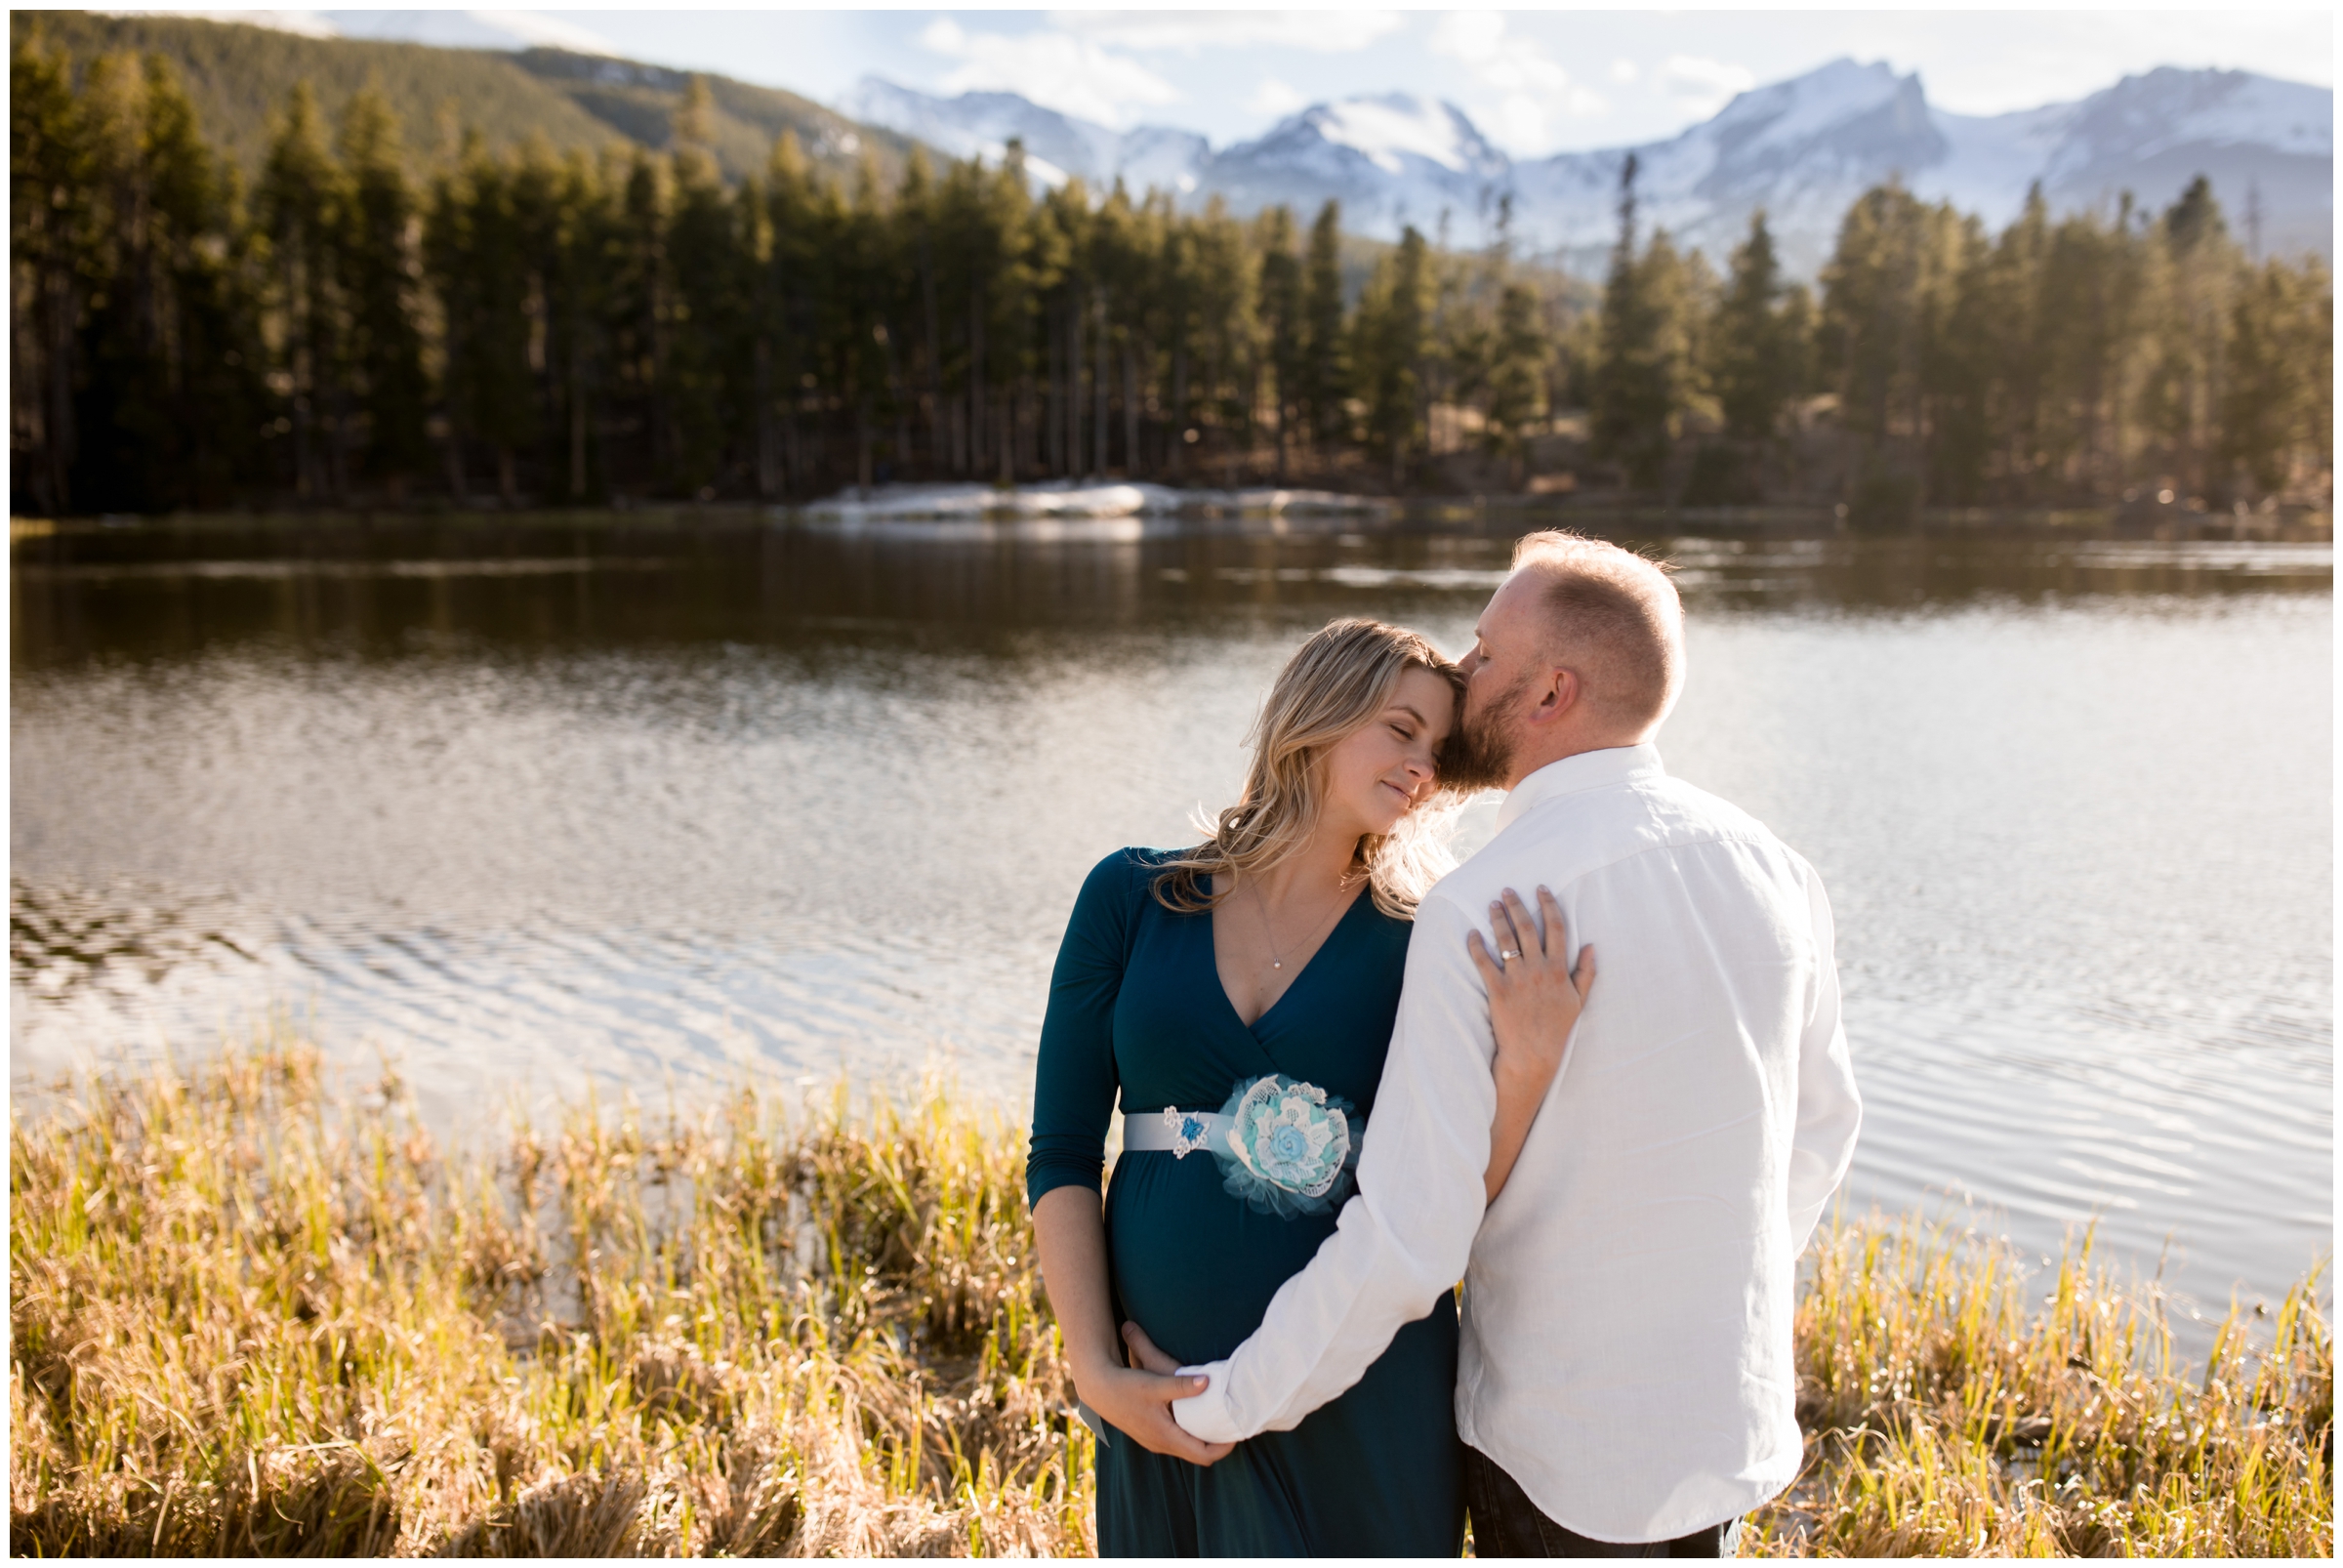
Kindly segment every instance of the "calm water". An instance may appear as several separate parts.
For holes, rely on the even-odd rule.
[[[971,1093],[1021,1098],[1055,940],[1084,870],[1116,845],[1184,843],[1190,813],[1224,802],[1241,773],[1240,738],[1269,677],[1301,635],[1338,612],[1401,619],[1460,649],[1513,532],[1501,522],[1418,523],[1390,532],[1184,524],[826,531],[738,520],[616,526],[606,522],[91,530],[18,543],[13,575],[11,1071],[20,1085],[73,1065],[200,1047],[284,1006],[353,1059],[387,1052],[451,1121],[599,1086],[658,1102],[760,1073],[888,1079],[942,1061]],[[1897,1207],[1962,1194],[2037,1249],[2096,1213],[2104,1243],[2215,1306],[2281,1291],[2330,1245],[2332,1174],[2331,549],[2317,545],[1673,539],[1690,609],[1691,687],[1661,741],[1671,769],[1748,807],[1818,864],[1835,902],[1850,1032],[1869,1107],[1852,1195]],[[1463,847],[1487,835],[1493,801],[1466,815]]]

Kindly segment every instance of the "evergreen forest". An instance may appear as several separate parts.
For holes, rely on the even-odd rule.
[[[660,146],[498,140],[452,123],[417,143],[384,92],[362,85],[330,108],[303,82],[275,104],[251,171],[209,142],[182,74],[162,54],[75,56],[12,26],[12,483],[16,510],[57,515],[262,506],[604,505],[650,498],[796,501],[887,480],[1130,476],[1175,484],[1301,483],[1384,492],[1574,489],[1684,506],[1834,501],[1888,522],[1929,507],[2077,507],[2162,491],[2209,506],[2326,505],[2331,491],[2331,279],[2318,259],[2249,257],[2201,179],[2167,209],[2053,216],[2037,196],[2004,230],[1889,185],[1857,201],[1814,288],[1786,278],[1760,213],[1721,269],[1640,221],[1630,156],[1618,190],[1618,245],[1598,290],[1495,246],[1453,252],[1411,228],[1360,276],[1338,210],[1180,211],[1165,192],[1034,190],[1019,158],[932,164],[922,151],[815,159],[788,128],[746,170],[705,80],[690,79]]]

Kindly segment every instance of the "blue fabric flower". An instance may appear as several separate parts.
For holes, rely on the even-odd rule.
[[[1227,1190],[1258,1212],[1283,1217],[1328,1212],[1347,1197],[1354,1150],[1348,1114],[1356,1107],[1315,1086],[1273,1074],[1240,1083],[1222,1112],[1231,1122],[1224,1137],[1225,1148],[1214,1148]]]

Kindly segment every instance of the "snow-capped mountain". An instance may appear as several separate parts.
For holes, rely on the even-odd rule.
[[[1048,109],[1012,93],[971,92],[951,100],[938,99],[875,78],[865,78],[838,106],[848,118],[900,131],[953,156],[999,160],[1011,139],[1022,144],[1030,176],[1052,188],[1076,175],[1102,191],[1120,176],[1136,194],[1154,186],[1184,194],[1194,190],[1196,170],[1212,161],[1212,149],[1204,136],[1172,128],[1143,126],[1125,134]]]
[[[2158,68],[2077,102],[1989,117],[1955,115],[1928,103],[1918,75],[1842,59],[1796,78],[1740,94],[1710,120],[1661,143],[1516,161],[1487,141],[1460,107],[1398,93],[1315,105],[1280,122],[1261,138],[1215,150],[1194,134],[1151,126],[1117,133],[997,92],[944,100],[870,79],[841,107],[855,118],[900,130],[956,155],[998,156],[1011,136],[1021,140],[1037,179],[1168,189],[1191,207],[1216,194],[1241,214],[1283,201],[1304,221],[1329,196],[1343,202],[1345,228],[1391,238],[1408,223],[1463,246],[1487,242],[1509,195],[1515,240],[1577,267],[1597,267],[1615,233],[1615,201],[1625,154],[1636,153],[1642,217],[1720,262],[1763,206],[1788,268],[1810,276],[1828,256],[1844,211],[1862,192],[1893,177],[1926,199],[1945,199],[1997,227],[2015,216],[2036,181],[2057,210],[2113,205],[2126,189],[2146,208],[2167,205],[2196,174],[2207,174],[2240,236],[2256,222],[2265,251],[2331,250],[2332,91],[2240,72]]]

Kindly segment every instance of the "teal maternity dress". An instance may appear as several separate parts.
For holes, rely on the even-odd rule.
[[[1126,1113],[1220,1109],[1238,1082],[1279,1072],[1351,1101],[1369,1122],[1395,1016],[1411,928],[1359,897],[1277,1003],[1248,1029],[1227,1000],[1215,968],[1210,914],[1176,915],[1153,899],[1150,883],[1167,851],[1125,849],[1100,862],[1083,886],[1056,962],[1039,1052],[1028,1187],[1031,1201],[1063,1184],[1099,1190],[1105,1138],[1119,1098]],[[1359,1383],[1289,1431],[1259,1434],[1210,1467],[1152,1453],[1110,1426],[1098,1448],[1097,1535],[1101,1555],[1458,1555],[1462,1536],[1461,1452],[1452,1414],[1459,1340],[1453,1296],[1444,1294],[1430,1316],[1406,1326]],[[1281,1219],[1225,1191],[1220,1167],[1208,1152],[1146,1151],[1122,1154],[1104,1207],[1115,1307],[1183,1365],[1227,1357],[1259,1324],[1278,1286],[1305,1265],[1336,1225],[1336,1212]]]

